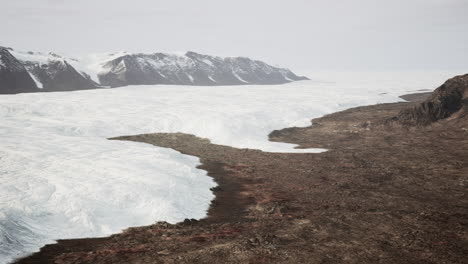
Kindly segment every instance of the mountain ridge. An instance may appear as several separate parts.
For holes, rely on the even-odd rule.
[[[113,87],[128,85],[151,84],[163,84],[200,85],[204,86],[211,85],[232,85],[255,84],[278,84],[307,79],[306,77],[298,76],[291,72],[290,70],[271,66],[263,62],[243,57],[224,57],[206,55],[190,51],[182,55],[163,53],[153,53],[149,54],[141,53],[123,55],[107,62],[103,65],[103,69],[98,75],[99,80],[102,85],[107,85]]]
[[[20,63],[14,67],[24,68],[34,83],[35,87],[27,80],[29,84],[26,88],[17,90],[20,92],[41,92],[82,90],[108,87],[112,88],[133,85],[155,85],[159,84],[201,86],[248,85],[280,84],[309,79],[306,77],[297,75],[288,69],[272,66],[264,62],[244,57],[223,57],[207,55],[191,51],[182,54],[163,53],[159,52],[151,53],[132,53],[122,52],[90,55],[78,59],[63,56],[53,53],[23,52],[1,47]],[[28,79],[24,74],[24,77],[10,75],[10,79],[15,80],[18,85],[22,84],[21,78]],[[1,88],[0,93],[7,93],[8,88]],[[12,85],[10,80],[10,84],[0,84],[6,87]]]

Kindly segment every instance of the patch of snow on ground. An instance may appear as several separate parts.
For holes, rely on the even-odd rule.
[[[269,142],[267,136],[272,130],[293,126],[308,126],[310,119],[355,106],[398,101],[401,94],[425,88],[435,88],[453,74],[448,73],[374,74],[362,73],[340,74],[310,74],[316,81],[305,81],[273,86],[245,86],[199,87],[158,85],[154,86],[133,86],[120,88],[51,93],[35,93],[0,96],[0,203],[0,263],[5,263],[13,258],[38,250],[42,246],[57,239],[103,236],[118,232],[126,227],[146,225],[159,221],[177,222],[187,218],[203,218],[214,196],[210,190],[216,183],[202,170],[196,169],[198,158],[181,154],[173,150],[136,142],[110,141],[105,138],[118,136],[157,132],[185,132],[209,139],[214,143],[243,148],[252,148],[276,152],[321,152],[321,149],[300,150],[289,144]]]

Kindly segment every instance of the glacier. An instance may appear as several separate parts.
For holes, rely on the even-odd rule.
[[[199,159],[173,150],[141,143],[106,140],[111,137],[159,132],[183,132],[210,139],[213,143],[272,152],[308,152],[321,153],[325,149],[296,149],[295,145],[270,142],[267,136],[272,130],[288,127],[310,125],[310,119],[356,106],[399,101],[398,95],[435,88],[448,78],[454,76],[454,72],[358,73],[317,72],[309,75],[314,79],[281,85],[243,86],[172,86],[168,85],[140,86],[68,92],[34,93],[11,95],[0,95],[0,180],[0,263],[4,263],[38,250],[42,246],[58,239],[106,236],[132,226],[148,225],[157,221],[179,222],[186,218],[204,218],[214,194],[209,190],[217,184],[202,170],[196,168],[200,163]]]

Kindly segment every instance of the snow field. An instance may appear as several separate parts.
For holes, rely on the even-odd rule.
[[[446,72],[426,73],[321,73],[310,75],[314,80],[271,86],[225,86],[221,87],[151,86],[132,86],[114,89],[104,89],[69,92],[4,95],[0,96],[0,247],[0,263],[5,263],[15,258],[37,250],[42,246],[57,239],[103,236],[118,232],[128,227],[146,225],[159,221],[177,222],[187,218],[204,218],[213,195],[210,189],[216,183],[204,171],[196,169],[199,159],[172,150],[141,143],[106,140],[111,137],[159,132],[183,132],[210,139],[213,143],[242,148],[251,148],[274,152],[323,152],[323,149],[294,149],[295,145],[269,142],[267,136],[272,130],[293,126],[308,126],[312,118],[356,106],[399,101],[398,95],[425,89],[434,89],[454,74]]]

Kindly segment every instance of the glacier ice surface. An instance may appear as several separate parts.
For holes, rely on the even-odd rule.
[[[128,227],[146,225],[159,221],[177,222],[187,218],[204,218],[213,195],[210,189],[216,183],[204,171],[197,169],[198,158],[181,154],[173,150],[141,143],[106,140],[110,137],[158,132],[183,132],[210,139],[213,143],[242,148],[251,148],[274,152],[322,152],[322,149],[294,149],[295,145],[269,142],[267,136],[272,130],[293,126],[308,126],[311,118],[355,106],[398,101],[398,95],[426,88],[435,88],[454,73],[444,72],[414,73],[318,73],[309,75],[315,80],[270,86],[240,86],[204,87],[159,85],[155,86],[131,86],[123,88],[50,93],[36,93],[0,96],[0,242],[0,263],[5,263],[15,258],[37,250],[42,246],[57,239],[103,236],[118,232]]]

